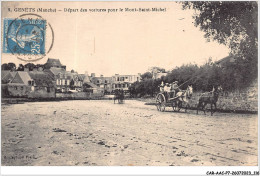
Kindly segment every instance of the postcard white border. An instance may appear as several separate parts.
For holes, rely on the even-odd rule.
[[[127,166],[129,167],[121,166],[67,166],[17,166],[0,166],[0,175],[6,176],[23,175],[29,176],[30,175],[84,175],[206,175],[206,171],[215,171],[213,172],[222,171],[250,171],[252,172],[260,170],[259,167],[260,163],[259,158],[259,126],[258,129],[258,166],[139,166]],[[141,0],[143,2],[151,2],[149,1],[158,2],[170,2],[172,1],[158,0]],[[97,1],[101,2],[105,0],[76,0],[79,1],[84,1],[93,2]],[[260,9],[260,2],[258,2],[258,22],[260,19],[259,15]],[[139,0],[119,0],[124,2],[131,1],[138,2]],[[29,1],[54,1],[52,0],[26,0]],[[72,1],[70,0],[53,0],[56,1]],[[232,0],[235,1],[248,1],[246,0]],[[258,78],[260,74],[259,69],[258,68]],[[110,0],[106,0],[112,2],[116,2],[117,0],[112,1]],[[258,53],[258,64],[260,59]],[[260,85],[260,80],[258,79],[258,85]],[[258,103],[260,99],[258,95]],[[12,0],[4,0],[7,1],[14,1]],[[15,0],[18,1],[25,1],[23,0]],[[2,32],[0,27],[0,34]],[[258,44],[260,41],[258,37]],[[1,2],[0,4],[0,10],[1,8]],[[258,30],[260,25],[258,24]],[[258,119],[258,125],[259,123],[259,117]],[[230,1],[228,0],[222,0],[225,1]],[[255,1],[253,0],[247,0],[250,1]],[[260,48],[258,45],[258,49]],[[1,54],[0,59],[1,61]],[[1,97],[1,91],[0,94]]]

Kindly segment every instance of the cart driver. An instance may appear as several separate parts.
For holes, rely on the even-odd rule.
[[[177,92],[180,90],[178,85],[178,81],[174,81],[172,84],[171,88],[173,93],[173,97],[175,97]]]

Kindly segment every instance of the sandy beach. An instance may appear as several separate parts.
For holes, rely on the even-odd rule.
[[[216,113],[210,117],[210,113],[197,115],[195,110],[188,110],[188,112],[173,112],[171,108],[167,108],[165,112],[158,112],[155,106],[144,105],[144,102],[133,100],[126,100],[125,104],[116,104],[111,100],[74,100],[76,101],[46,102],[31,102],[20,104],[2,105],[2,118],[1,122],[2,136],[2,166],[9,166],[127,166],[256,166],[258,161],[258,122],[256,114],[246,114]]]

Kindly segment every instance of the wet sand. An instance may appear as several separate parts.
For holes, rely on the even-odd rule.
[[[249,114],[217,113],[210,117],[210,113],[197,115],[195,111],[190,110],[186,113],[182,112],[177,113],[173,112],[171,108],[167,108],[165,112],[158,112],[155,106],[146,106],[143,102],[132,100],[128,100],[123,104],[114,104],[112,100],[79,100],[77,101],[45,102],[35,102],[20,104],[2,105],[2,122],[1,126],[2,130],[2,166],[9,166],[97,166],[174,166],[241,166],[245,165],[256,166],[258,161],[258,138],[257,134],[258,130],[258,124],[257,115]]]

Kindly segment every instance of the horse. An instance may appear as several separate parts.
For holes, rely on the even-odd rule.
[[[115,105],[115,101],[118,100],[118,103],[123,103],[124,99],[124,91],[119,89],[116,89],[114,93],[114,103]]]
[[[175,102],[176,103],[176,107],[179,107],[179,111],[182,106],[183,101],[186,105],[185,108],[185,112],[187,112],[188,106],[190,109],[190,102],[193,92],[193,88],[191,84],[191,86],[189,85],[186,90],[182,90],[178,92],[177,91]]]
[[[216,104],[218,100],[219,94],[219,93],[223,91],[222,87],[220,86],[218,86],[216,91],[214,87],[213,86],[213,90],[210,92],[206,92],[201,95],[199,99],[199,101],[197,107],[197,115],[200,107],[203,112],[204,110],[204,114],[206,114],[205,112],[205,108],[207,104],[210,104],[211,106],[211,117],[215,111],[216,113],[217,108]],[[215,107],[214,112],[213,109],[213,104]]]

